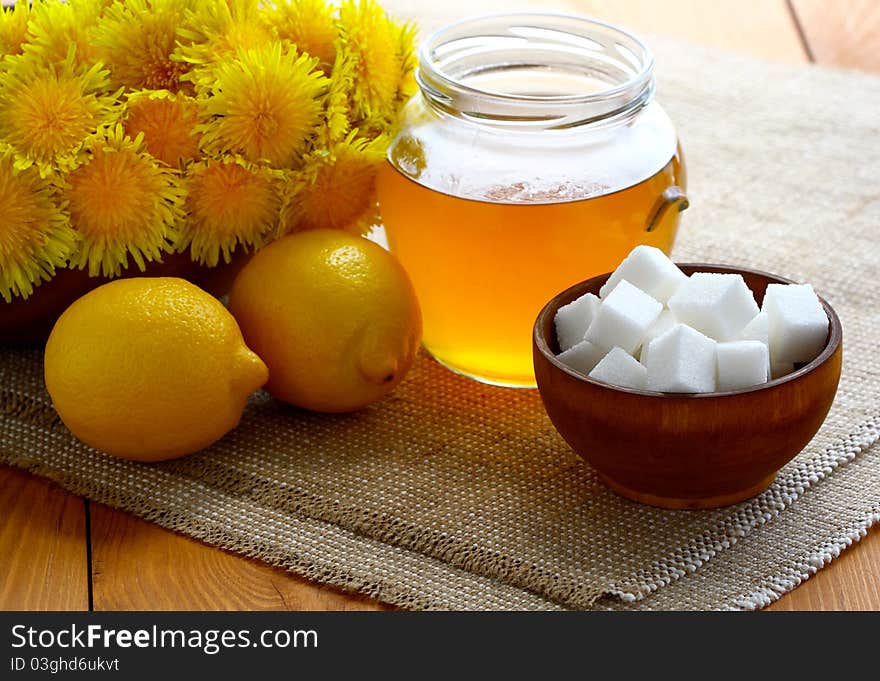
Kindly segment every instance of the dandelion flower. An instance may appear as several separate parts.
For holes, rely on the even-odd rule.
[[[236,247],[255,248],[263,242],[266,234],[276,228],[279,212],[280,198],[276,188],[277,178],[268,170],[249,167],[245,162],[211,160],[190,166],[187,187],[187,219],[182,228],[176,249],[181,251],[189,247],[192,259],[210,266],[218,265],[221,256],[228,263]]]
[[[418,61],[415,48],[416,28],[414,24],[406,24],[398,27],[398,53],[401,59],[401,77],[399,82],[397,95],[394,103],[396,107],[405,102],[418,92],[418,87],[415,77],[415,72]]]
[[[215,155],[238,154],[253,163],[266,162],[277,168],[292,167],[305,150],[311,136],[319,122],[322,111],[322,98],[328,81],[320,72],[313,69],[316,60],[282,47],[279,42],[240,52],[236,58],[213,67],[208,97],[199,100],[203,116],[208,120],[196,129],[203,134],[202,145],[204,150]]]
[[[14,156],[9,149],[0,149],[0,296],[9,303],[13,296],[29,297],[36,285],[53,277],[56,269],[64,266],[76,246],[76,235],[70,227],[68,215],[61,210],[54,198],[53,189],[48,179],[41,178],[36,168],[16,170]]]
[[[222,62],[234,56],[241,50],[247,50],[272,42],[272,29],[263,21],[260,0],[221,0],[197,2],[193,9],[187,11],[185,23],[177,30],[180,44],[175,50],[172,58],[196,68],[184,78],[198,83],[205,67]]]
[[[0,76],[0,140],[13,148],[22,167],[36,163],[44,174],[57,167],[65,167],[87,137],[100,127],[112,121],[117,114],[116,95],[102,94],[107,86],[107,72],[97,64],[88,69],[74,67],[71,55],[65,62],[53,67],[36,64],[33,58],[25,54],[7,58]]]
[[[74,52],[74,64],[79,65],[90,65],[95,63],[97,56],[94,46],[94,38],[98,21],[106,4],[105,0],[69,0],[65,2],[50,0],[43,0],[39,2],[34,2],[30,12],[29,39],[23,47],[24,52],[40,59],[44,64],[51,65],[65,62],[72,48]]]
[[[81,165],[65,176],[64,197],[68,203],[72,226],[81,237],[80,249],[71,258],[71,266],[88,269],[90,275],[116,276],[128,266],[128,256],[144,271],[146,262],[161,260],[161,253],[172,251],[171,244],[183,216],[184,193],[178,178],[168,169],[161,166],[143,150],[142,140],[126,138],[121,125],[117,125],[106,137],[94,137],[83,154],[87,157]]]
[[[410,53],[414,32],[411,26],[399,25],[390,20],[380,6],[372,0],[348,0],[340,6],[340,18],[343,48],[353,61],[354,82],[350,97],[353,116],[356,122],[368,121],[371,127],[381,127],[394,118],[397,106],[410,90],[405,81],[415,65]]]
[[[284,232],[322,227],[364,232],[376,217],[375,175],[393,131],[400,103],[414,91],[413,28],[390,21],[376,0],[3,0],[17,3],[0,13],[0,300],[27,296],[60,267],[80,268],[95,276],[117,276],[134,264],[143,272],[147,264],[175,251],[209,267],[230,261],[235,252],[255,250]]]
[[[166,91],[142,91],[129,94],[126,107],[127,113],[124,125],[126,134],[133,139],[142,133],[144,137],[144,144],[151,155],[172,167],[177,168],[190,161],[199,158],[198,137],[195,132],[195,128],[198,123],[198,104],[191,98],[180,94],[176,95]]]
[[[318,133],[319,143],[326,147],[344,139],[351,129],[351,109],[349,101],[349,94],[353,89],[354,76],[353,61],[346,52],[340,50],[337,54],[331,71],[327,94],[325,100],[324,119]]]
[[[20,54],[22,50],[22,46],[27,37],[28,27],[28,22],[30,15],[30,6],[28,0],[17,0],[14,9],[4,9],[0,14],[0,56]]]
[[[341,142],[326,150],[319,150],[310,154],[294,180],[286,185],[281,215],[280,232],[285,232],[323,228],[345,229],[364,234],[371,226],[376,214],[376,170],[384,158],[388,141],[387,137],[379,137],[373,140],[357,139],[353,131]]]
[[[108,67],[114,84],[134,89],[164,89],[176,92],[180,87],[180,78],[188,69],[187,64],[170,59],[177,44],[177,30],[184,18],[186,11],[193,6],[195,0],[118,0],[107,9],[96,34],[95,43]]]
[[[339,30],[334,8],[324,0],[278,0],[277,4],[268,10],[268,21],[273,27],[278,38],[289,41],[295,45],[298,51],[307,53],[311,56],[319,58],[319,67],[328,74],[336,59],[336,45],[339,38]]]

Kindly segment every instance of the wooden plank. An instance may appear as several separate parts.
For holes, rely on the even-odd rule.
[[[89,610],[88,591],[87,543],[84,500],[65,491],[48,481],[14,468],[0,465],[0,517],[3,521],[0,527],[0,610]]]
[[[817,63],[880,73],[880,2],[869,0],[791,0],[791,6],[813,59]]]
[[[866,610],[880,611],[880,527],[875,526],[859,543],[845,551],[827,567],[819,572],[802,585],[787,594],[770,606],[767,610],[845,610],[849,611]]]
[[[880,4],[875,0],[790,0],[790,8],[804,40],[809,58],[816,63],[880,73]],[[771,605],[768,610],[880,610],[880,528],[874,527],[867,536],[806,582]]]
[[[379,603],[354,595],[346,594],[313,584],[288,572],[214,548],[104,505],[93,503],[91,511],[93,582],[93,603],[95,611],[142,610],[373,610],[383,608]]]
[[[806,55],[784,0],[753,0],[747,4],[739,0],[680,0],[674,3],[651,0],[572,0],[571,5],[579,12],[628,27],[637,33],[653,34],[679,39],[693,44],[742,53],[771,60],[798,63],[805,61]]]
[[[654,0],[550,0],[544,3],[533,0],[448,0],[436,3],[427,3],[422,0],[383,0],[382,4],[392,15],[417,20],[423,31],[429,31],[443,24],[476,14],[512,11],[560,11],[590,16],[626,27],[639,34],[669,37],[699,45],[743,53],[771,60],[802,64],[808,59],[785,0],[753,0],[745,4],[740,0],[669,0],[665,2]]]

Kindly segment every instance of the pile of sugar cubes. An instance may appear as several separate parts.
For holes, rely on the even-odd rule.
[[[589,293],[560,308],[554,319],[560,351],[559,361],[596,380],[622,387],[670,393],[700,393],[733,390],[761,384],[795,370],[795,365],[812,361],[826,345],[829,320],[811,285],[768,285],[761,310],[741,275],[697,272],[687,277],[660,249],[644,245],[636,247],[611,275],[597,296]]]

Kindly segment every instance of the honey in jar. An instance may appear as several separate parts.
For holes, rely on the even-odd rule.
[[[378,176],[380,208],[389,245],[408,271],[418,295],[423,315],[425,347],[437,360],[453,370],[485,382],[514,386],[535,386],[530,336],[536,315],[549,299],[575,282],[612,270],[636,244],[646,243],[670,252],[676,232],[679,210],[686,205],[684,168],[675,130],[654,96],[653,60],[641,42],[621,30],[590,20],[550,15],[504,15],[470,20],[439,30],[422,47],[418,76],[420,91],[405,107],[402,127]]]

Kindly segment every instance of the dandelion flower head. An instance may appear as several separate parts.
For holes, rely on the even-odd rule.
[[[278,38],[292,42],[299,51],[318,58],[320,67],[325,73],[329,73],[335,61],[340,33],[339,26],[334,7],[324,0],[278,0],[268,11],[268,21]]]
[[[30,3],[26,0],[18,0],[13,8],[0,12],[0,56],[20,54],[28,33],[28,23],[30,16]]]
[[[212,160],[194,165],[189,172],[186,205],[188,218],[185,222],[177,246],[178,250],[189,248],[192,258],[198,262],[212,266],[217,265],[221,258],[228,263],[235,248],[240,245],[250,250],[262,244],[265,236],[276,228],[279,214],[280,198],[277,188],[278,175],[265,169],[250,167],[247,163],[234,159]]]
[[[66,61],[72,49],[74,55],[73,59],[76,66],[93,65],[98,57],[94,44],[94,40],[98,22],[106,4],[106,0],[70,0],[63,2],[52,0],[38,0],[33,3],[30,13],[29,30],[29,38],[23,48],[24,52],[39,58],[45,64],[58,64]]]
[[[204,123],[197,130],[203,135],[202,148],[213,155],[238,154],[253,163],[267,163],[276,168],[292,167],[304,152],[321,117],[323,97],[328,80],[315,67],[316,59],[298,53],[290,47],[275,42],[256,48],[238,51],[237,57],[212,67],[210,79],[203,82],[207,95],[199,98]]]
[[[131,140],[119,124],[104,136],[95,136],[83,153],[87,158],[73,171],[65,176],[64,198],[68,203],[72,226],[81,238],[80,250],[71,257],[71,266],[87,268],[90,275],[117,276],[128,264],[129,255],[142,272],[147,261],[161,261],[162,253],[171,251],[178,227],[183,218],[184,192],[176,175],[156,162],[143,148],[141,139]]]
[[[100,56],[108,66],[113,84],[134,89],[163,89],[175,92],[180,88],[182,75],[188,71],[187,64],[170,59],[178,41],[177,30],[187,13],[194,5],[194,0],[117,0],[106,11],[99,25],[95,40]]]
[[[198,105],[194,99],[185,95],[171,93],[167,91],[140,91],[128,94],[126,104],[125,131],[132,139],[142,134],[146,148],[151,155],[171,167],[180,168],[189,162],[199,158],[198,137],[195,129],[198,124]]]
[[[372,140],[358,139],[353,131],[346,138],[329,149],[314,152],[306,158],[303,168],[287,186],[282,210],[281,231],[286,232],[320,228],[347,229],[356,232],[363,232],[370,227],[376,216],[376,174],[378,166],[384,159],[387,140],[380,137]]]
[[[340,6],[340,17],[343,48],[351,59],[354,72],[354,83],[350,94],[352,113],[356,125],[363,123],[373,127],[381,127],[391,122],[400,101],[409,91],[405,84],[414,66],[411,51],[414,32],[411,26],[397,24],[388,18],[382,8],[372,0],[347,0]]]
[[[14,154],[7,148],[0,148],[0,296],[8,303],[15,296],[27,298],[41,281],[51,279],[57,269],[65,265],[77,242],[76,234],[69,226],[69,217],[55,199],[54,188],[49,179],[41,177],[36,168],[16,169]]]
[[[68,163],[87,137],[102,126],[112,122],[118,114],[117,94],[106,94],[108,85],[107,72],[98,64],[88,67],[75,65],[72,51],[67,60],[56,66],[43,65],[40,61],[27,53],[7,58],[0,74],[0,141],[13,148],[21,165],[38,164],[45,173],[54,168],[63,167]]]
[[[258,0],[202,0],[196,2],[195,6],[186,12],[186,20],[178,30],[179,44],[172,57],[194,69],[186,76],[187,80],[198,83],[205,67],[221,63],[228,58],[233,57],[241,50],[246,50],[270,43],[273,39],[271,27],[263,20],[262,9]]]

